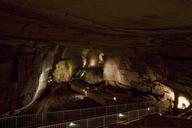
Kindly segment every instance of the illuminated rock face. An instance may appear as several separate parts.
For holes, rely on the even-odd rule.
[[[131,86],[132,81],[133,82],[137,82],[145,80],[152,81],[150,82],[157,80],[156,76],[153,71],[148,67],[147,66],[145,67],[144,68],[145,71],[142,73],[136,69],[134,69],[132,65],[133,65],[130,61],[126,60],[123,59],[127,57],[125,56],[117,56],[115,57],[106,57],[104,64],[104,80],[106,80],[108,84],[114,85],[116,84],[117,86],[126,87],[124,88]]]
[[[129,61],[128,59],[126,62],[124,58],[122,60],[122,57],[126,57],[127,56],[117,56],[115,57],[106,57],[104,64],[104,79],[106,82],[108,84],[112,86],[117,86],[123,88],[134,88],[138,90],[139,91],[147,93],[153,95],[157,96],[157,99],[164,104],[165,104],[166,107],[174,107],[173,102],[175,98],[175,95],[173,89],[159,82],[158,83],[159,78],[162,78],[160,74],[152,69],[149,65],[145,64],[142,68],[143,68],[143,71],[138,68],[134,68],[133,63],[134,62]],[[145,63],[141,61],[138,61],[141,63],[135,63],[136,64]]]
[[[119,84],[122,83],[122,77],[120,73],[119,66],[119,59],[116,57],[112,57],[110,58],[111,57],[107,58],[106,59],[104,63],[103,77],[106,82],[106,84],[112,85],[115,86],[121,85]]]
[[[86,69],[85,70],[85,72],[82,78],[82,79],[91,84],[94,84],[99,83],[103,81],[103,65],[104,61],[103,59],[104,53],[96,49],[84,49],[81,54],[82,60],[82,68]]]
[[[187,99],[187,98],[183,96],[179,96],[178,99],[178,106],[176,106],[180,109],[184,109],[188,107],[189,107],[190,103],[189,99]]]
[[[98,67],[103,63],[103,59],[104,53],[101,52],[101,51],[94,49],[95,50],[91,49],[84,49],[81,54],[82,60],[82,66],[83,68],[87,67],[85,68],[89,67],[87,68],[94,67]]]
[[[55,69],[53,73],[53,78],[56,82],[60,83],[61,82],[66,82],[70,80],[72,75],[72,65],[67,61],[61,61],[57,63]]]
[[[50,70],[52,69],[53,64],[54,60],[54,56],[57,51],[57,45],[55,48],[50,51],[49,52],[45,58],[44,59],[42,65],[42,71],[40,75],[39,80],[38,86],[31,102],[26,106],[25,107],[29,106],[38,99],[46,88],[47,86],[47,82]]]
[[[154,87],[152,87],[152,92],[153,94],[157,94],[163,96],[160,98],[160,102],[164,104],[164,107],[169,107],[173,108],[174,106],[175,94],[173,90],[174,89],[172,89],[169,87],[159,82],[155,82],[154,85]]]

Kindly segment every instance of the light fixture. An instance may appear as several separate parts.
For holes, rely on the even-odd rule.
[[[121,113],[119,113],[118,116],[120,118],[124,117],[125,115]]]
[[[112,98],[114,99],[112,100],[117,101],[117,98],[115,97]]]
[[[75,122],[70,122],[68,126],[70,127],[74,127],[78,124],[73,123]]]

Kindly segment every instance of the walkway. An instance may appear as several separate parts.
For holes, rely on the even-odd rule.
[[[86,119],[83,121],[95,120],[96,119],[102,120],[105,119],[105,124],[109,117],[109,121],[115,122],[110,118],[114,118],[117,119],[117,115],[121,117],[124,115],[128,114],[130,118],[129,119],[133,118],[130,114],[134,114],[136,113],[140,116],[138,117],[148,114],[148,111],[155,110],[154,106],[153,108],[151,102],[144,102],[146,103],[141,103],[116,105],[100,107],[95,107],[83,109],[70,110],[66,111],[61,111],[46,113],[35,114],[29,115],[16,116],[10,117],[0,118],[0,127],[3,128],[29,128],[45,126],[53,124],[59,124],[65,122],[69,122],[77,120],[79,120]],[[87,118],[91,119],[87,120]],[[73,125],[73,123],[69,125]],[[85,128],[87,127],[83,127],[81,128]],[[132,111],[135,110],[137,111]],[[123,115],[120,114],[122,113]]]

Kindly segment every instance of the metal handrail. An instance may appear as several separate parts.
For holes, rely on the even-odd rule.
[[[93,128],[104,127],[115,124],[122,122],[129,122],[138,119],[140,119],[148,115],[156,113],[157,111],[156,107],[150,107],[150,109],[148,108],[135,110],[127,112],[122,113],[118,113],[110,115],[102,116],[98,117],[94,117],[85,119],[78,120],[70,122],[66,122],[58,124],[54,124],[40,127],[38,128],[56,128],[60,127],[69,128]],[[106,122],[107,118],[109,122],[106,123]],[[99,123],[101,124],[98,124],[99,120],[100,121],[103,121]],[[114,118],[115,116],[115,120]],[[119,115],[120,114],[122,115]],[[91,122],[93,123],[90,123]]]
[[[141,103],[133,103],[129,104],[113,105],[109,106],[97,107],[88,108],[71,110],[61,111],[52,112],[44,113],[33,114],[27,115],[23,115],[8,117],[0,118],[0,127],[4,128],[11,128],[30,127],[34,127],[51,124],[54,123],[64,122],[74,120],[86,118],[95,116],[100,116],[112,114],[119,112],[123,112],[128,111],[129,108],[127,107],[131,107],[133,111],[133,109],[143,108],[148,106],[152,104],[152,102],[145,102]],[[99,113],[97,112],[100,110],[104,110]],[[123,108],[123,109],[121,108],[122,106]]]

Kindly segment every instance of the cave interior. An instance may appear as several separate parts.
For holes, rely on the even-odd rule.
[[[74,0],[76,1],[64,0],[51,1],[45,0],[38,1],[28,0],[0,0],[0,114],[2,117],[24,115],[69,110],[103,106],[145,102],[152,102],[157,105],[162,105],[169,110],[166,114],[176,117],[186,115],[181,118],[192,120],[192,31],[191,23],[192,15],[192,1],[168,0],[157,1],[151,0],[135,1],[127,0],[107,0],[103,1],[99,0]],[[153,119],[157,118],[152,116]]]

